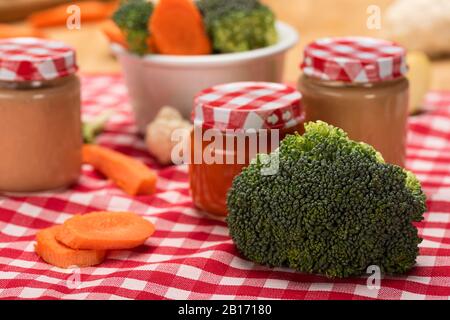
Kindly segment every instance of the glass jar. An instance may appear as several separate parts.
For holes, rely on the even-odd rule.
[[[75,73],[76,67],[73,50],[60,42],[27,38],[18,38],[0,42],[0,59],[4,66],[7,59],[9,64],[18,63],[11,71],[16,70],[16,74],[0,71],[0,148],[3,152],[0,162],[0,191],[13,192],[31,192],[56,189],[67,187],[76,181],[80,173],[82,140],[81,136],[80,95],[80,80]],[[8,47],[13,48],[14,52],[9,51]],[[15,56],[16,51],[21,57]]]
[[[366,142],[371,145],[381,153],[386,162],[401,166],[405,166],[406,140],[409,93],[409,83],[405,76],[407,71],[404,49],[393,43],[377,39],[353,37],[347,38],[321,39],[309,45],[305,50],[305,60],[302,66],[304,72],[299,81],[299,90],[302,92],[307,121],[321,120],[345,130],[353,140]]]
[[[296,90],[280,84],[244,82],[217,86],[206,90],[197,96],[193,114],[194,128],[191,134],[189,173],[191,194],[196,207],[214,216],[223,217],[227,215],[227,193],[231,186],[234,178],[241,173],[242,169],[247,166],[257,153],[269,153],[278,147],[281,140],[288,134],[292,134],[296,132],[303,133],[304,115],[301,105],[301,96]],[[217,101],[211,101],[212,96]]]
[[[264,144],[265,150],[260,152],[269,153],[275,150],[278,146],[280,141],[288,135],[297,132],[302,134],[304,130],[303,122],[291,127],[278,130],[259,130],[254,132],[253,146],[251,141],[253,134],[248,132],[230,133],[228,134],[217,130],[215,136],[222,140],[218,147],[210,148],[210,141],[205,141],[198,137],[204,137],[206,132],[212,129],[207,129],[197,126],[195,126],[191,134],[191,154],[196,154],[195,145],[201,145],[199,150],[203,155],[209,148],[213,158],[221,160],[208,164],[206,160],[199,163],[195,163],[193,158],[189,168],[190,182],[190,186],[194,204],[200,209],[213,215],[218,216],[227,216],[227,210],[226,200],[228,191],[231,187],[234,178],[241,173],[242,169],[247,166],[256,154],[256,145]],[[239,155],[239,141],[246,141],[242,144],[244,152],[241,157]],[[232,146],[227,147],[227,141],[234,141]],[[227,164],[227,157],[232,160]],[[262,138],[263,135],[268,138]],[[239,157],[243,160],[239,161]]]

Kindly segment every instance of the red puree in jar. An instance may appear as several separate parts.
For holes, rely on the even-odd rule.
[[[299,82],[299,90],[302,92],[307,121],[321,120],[345,130],[353,140],[366,142],[371,145],[382,154],[386,162],[402,166],[405,165],[407,118],[408,112],[409,85],[406,76],[407,70],[405,49],[394,43],[385,40],[362,37],[346,37],[342,38],[329,38],[317,40],[306,47],[302,67],[303,73]]]
[[[77,180],[81,167],[81,150],[82,144],[80,110],[80,83],[76,74],[77,68],[74,49],[58,41],[30,38],[13,38],[0,41],[0,149],[2,153],[0,160],[0,191],[15,192],[30,192],[56,189],[66,187]]]
[[[234,178],[250,163],[256,153],[269,153],[278,147],[280,142],[285,136],[296,132],[303,133],[304,115],[301,103],[301,96],[299,92],[292,88],[282,84],[259,82],[242,82],[220,85],[203,91],[196,96],[193,114],[194,128],[191,135],[191,152],[189,168],[190,184],[193,199],[195,206],[215,216],[227,216],[226,196]]]

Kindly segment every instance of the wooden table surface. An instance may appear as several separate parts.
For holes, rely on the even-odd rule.
[[[301,43],[288,53],[285,76],[286,81],[295,81],[299,74],[298,66],[301,59],[303,46],[310,41],[320,37],[329,36],[356,35],[382,36],[384,30],[370,30],[365,26],[368,16],[367,11],[368,5],[378,5],[381,9],[381,13],[393,0],[263,0],[274,9],[279,19],[284,21],[296,27],[300,33]],[[62,39],[76,47],[78,51],[78,57],[82,72],[98,73],[96,72],[121,72],[116,60],[110,54],[107,41],[98,29],[96,24],[83,24],[80,30],[67,30],[63,28],[53,28],[48,30],[49,35],[54,38]],[[450,90],[450,60],[433,61],[433,89],[441,89]]]

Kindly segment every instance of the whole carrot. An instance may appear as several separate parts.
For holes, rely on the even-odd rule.
[[[0,24],[0,38],[22,37],[36,37],[43,38],[46,36],[45,35],[41,30],[37,30],[36,28],[28,26],[20,26],[8,24]]]
[[[30,15],[27,20],[29,24],[36,28],[42,28],[56,26],[64,26],[70,14],[67,9],[70,5],[74,5],[78,6],[80,10],[81,22],[104,20],[110,18],[117,6],[117,2],[85,1],[82,1],[69,4],[60,5],[49,9],[38,11]]]

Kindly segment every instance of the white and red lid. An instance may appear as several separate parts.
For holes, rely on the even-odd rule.
[[[406,50],[396,43],[380,39],[364,37],[342,37],[340,38],[328,38],[320,39],[310,44],[305,48],[304,55],[304,60],[301,66],[304,73],[308,76],[324,80],[338,81],[356,83],[373,83],[377,82],[397,79],[405,76],[408,70],[406,60]]]
[[[231,129],[235,130],[258,129],[276,129],[289,128],[300,123],[304,120],[304,114],[301,102],[301,94],[293,88],[283,84],[262,82],[238,82],[214,86],[199,93],[196,97],[192,117],[194,125],[206,128],[213,128],[221,130]]]
[[[22,82],[23,81],[40,81],[51,80],[70,75],[76,72],[78,68],[76,63],[75,50],[71,47],[59,41],[45,39],[31,38],[11,38],[0,40],[0,81]]]

